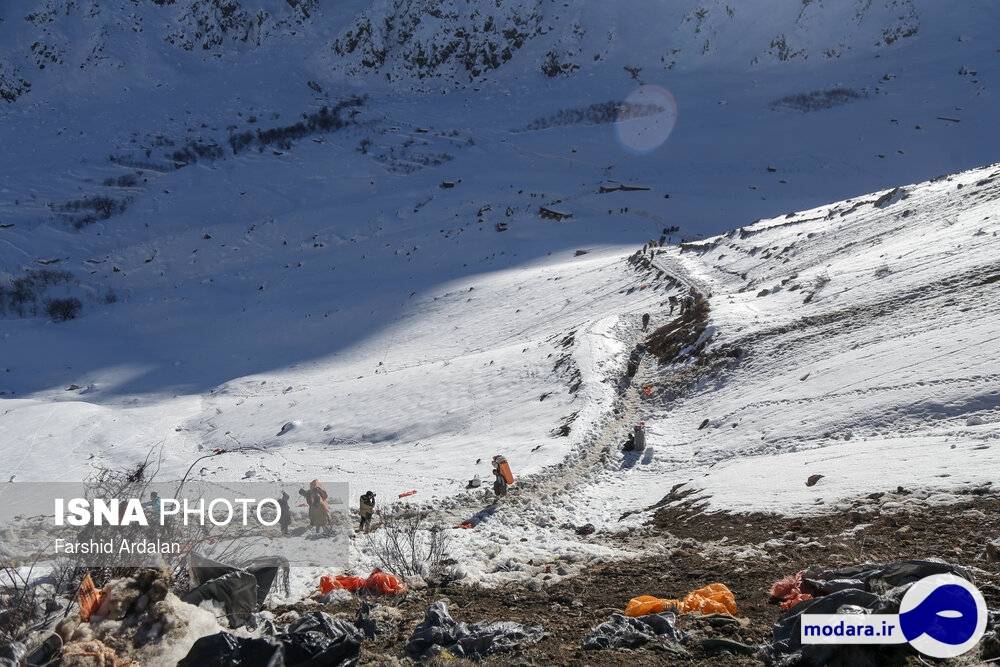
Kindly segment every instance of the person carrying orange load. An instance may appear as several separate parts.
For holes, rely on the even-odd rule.
[[[499,498],[507,495],[508,491],[508,486],[513,483],[513,478],[509,465],[504,457],[498,454],[492,458],[493,470],[495,476],[494,487],[494,494]]]

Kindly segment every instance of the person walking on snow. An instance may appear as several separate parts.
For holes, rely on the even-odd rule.
[[[370,532],[372,519],[375,509],[375,502],[376,494],[369,490],[360,497],[360,503],[359,508],[360,520],[359,531],[366,532]]]
[[[326,491],[320,486],[319,481],[315,479],[311,481],[308,489],[299,489],[299,495],[303,496],[309,509],[308,511],[310,522],[310,526],[314,528],[317,534],[325,530],[329,530],[330,518],[329,508],[327,503],[328,495]]]
[[[280,498],[278,502],[279,510],[279,523],[282,534],[287,536],[291,520],[291,512],[289,502],[290,497],[288,493],[283,490]]]
[[[646,444],[645,439],[645,423],[641,421],[636,425],[634,426],[633,433],[633,447],[634,451],[641,452],[645,449]]]
[[[500,464],[506,460],[500,455],[493,456],[493,474],[495,475],[494,488],[495,495],[499,498],[507,495],[508,489],[508,483],[501,471]]]
[[[646,330],[649,324],[650,320],[650,314],[645,312],[642,316],[642,326],[643,330]]]

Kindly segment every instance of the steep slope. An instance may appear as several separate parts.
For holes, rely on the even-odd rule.
[[[622,366],[619,354],[635,334],[634,316],[660,306],[679,284],[641,279],[621,259],[649,238],[694,239],[731,227],[735,221],[776,215],[995,160],[999,149],[992,82],[1000,71],[990,34],[991,3],[969,3],[953,10],[936,3],[747,3],[738,7],[652,4],[493,3],[488,11],[472,3],[311,3],[208,1],[86,3],[45,0],[28,12],[5,4],[0,22],[3,161],[0,167],[0,316],[5,352],[0,374],[5,452],[16,453],[10,471],[19,479],[81,475],[91,460],[123,464],[163,444],[167,470],[181,469],[198,452],[237,441],[265,445],[275,456],[265,461],[225,460],[208,476],[335,474],[391,494],[425,482],[424,494],[452,495],[500,447],[522,461],[517,473],[543,471],[603,432],[600,418],[616,398],[606,381]],[[556,46],[576,54],[552,76],[542,70]],[[416,50],[435,51],[435,68],[414,67]],[[664,271],[693,276],[676,257]],[[789,52],[770,45],[782,33]],[[365,37],[348,50],[346,36]]]
[[[1000,398],[995,370],[1000,354],[1000,310],[991,295],[1000,276],[1000,168],[993,166],[766,220],[699,243],[659,251],[653,264],[683,274],[706,299],[708,314],[698,339],[661,365],[651,381],[656,393],[645,401],[654,456],[598,493],[594,509],[610,497],[627,498],[626,505],[650,504],[663,498],[714,510],[820,512],[868,493],[896,490],[968,492],[993,482],[1000,428]]]
[[[333,43],[335,69],[347,76],[368,76],[407,86],[442,87],[543,74],[549,78],[583,76],[603,67],[628,68],[635,78],[657,77],[665,72],[716,68],[751,71],[778,63],[831,60],[843,57],[871,57],[919,33],[923,23],[939,20],[932,5],[920,8],[910,0],[888,0],[833,3],[743,2],[712,1],[605,3],[565,3],[548,0],[521,0],[479,4],[447,0],[380,0],[361,13]]]

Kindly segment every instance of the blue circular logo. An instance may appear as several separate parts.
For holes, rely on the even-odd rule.
[[[981,593],[971,582],[952,574],[940,574],[926,577],[914,583],[906,592],[901,601],[899,613],[900,629],[909,643],[920,652],[935,658],[948,658],[960,655],[974,647],[984,634],[988,615],[986,603]]]

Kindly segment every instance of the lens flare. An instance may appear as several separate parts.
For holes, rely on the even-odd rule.
[[[667,140],[674,128],[678,115],[677,105],[674,96],[665,88],[655,85],[643,85],[628,96],[619,111],[615,124],[615,131],[621,144],[630,150],[640,153],[648,153],[658,148]]]

